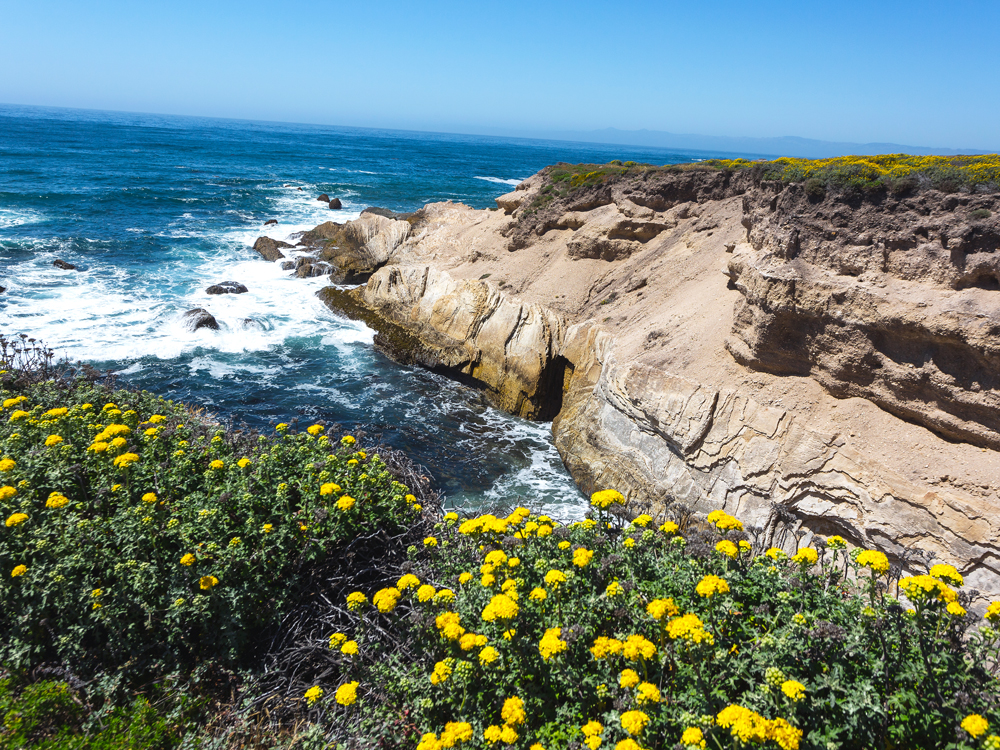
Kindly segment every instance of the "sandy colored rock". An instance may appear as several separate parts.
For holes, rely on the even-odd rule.
[[[962,215],[913,225],[904,210],[831,194],[814,203],[791,192],[800,187],[756,184],[748,173],[661,171],[607,181],[545,202],[545,172],[526,181],[498,211],[479,211],[454,203],[431,204],[420,211],[411,235],[353,297],[362,308],[435,352],[431,359],[486,387],[509,412],[540,416],[558,407],[553,429],[557,448],[584,492],[615,486],[638,508],[662,512],[678,501],[701,512],[721,507],[760,528],[763,539],[789,546],[814,534],[841,534],[856,545],[882,549],[904,569],[917,571],[933,560],[954,563],[974,587],[1000,594],[1000,549],[996,518],[1000,458],[990,437],[997,412],[989,373],[996,309],[989,280],[966,285],[992,263],[991,225],[969,218],[997,196],[920,194],[906,198],[924,216]],[[959,237],[963,256],[909,245],[908,236]],[[920,360],[889,356],[891,348],[932,353]],[[953,359],[933,355],[947,340]],[[971,362],[972,380],[956,363]]]

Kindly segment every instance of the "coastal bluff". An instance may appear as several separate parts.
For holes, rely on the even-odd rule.
[[[399,361],[416,363],[478,386],[501,409],[532,419],[552,419],[556,447],[583,492],[615,487],[636,507],[662,511],[676,502],[700,512],[721,508],[760,528],[768,544],[808,543],[812,535],[842,534],[852,545],[881,549],[904,571],[922,570],[930,562],[953,563],[979,591],[1000,593],[1000,429],[1000,196],[994,186],[947,184],[921,178],[868,186],[779,178],[761,168],[696,166],[657,168],[614,164],[550,166],[497,199],[497,209],[477,210],[451,202],[430,204],[410,215],[391,218],[390,234],[328,226],[325,235],[354,237],[349,253],[324,247],[324,261],[344,268],[333,278],[368,276],[360,287],[329,286],[319,293],[331,308],[374,327],[377,346]],[[365,266],[347,255],[378,260]]]

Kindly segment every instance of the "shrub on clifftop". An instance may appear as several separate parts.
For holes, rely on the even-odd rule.
[[[622,496],[610,490],[595,495],[592,518],[565,526],[520,507],[505,517],[460,518],[450,513],[418,554],[419,561],[392,586],[369,595],[353,594],[359,619],[353,631],[331,633],[331,648],[350,641],[364,656],[370,635],[389,629],[403,642],[406,658],[369,665],[361,660],[318,698],[337,737],[362,735],[374,741],[400,720],[419,750],[450,748],[614,748],[622,750],[686,747],[851,748],[982,748],[999,746],[1000,690],[996,678],[1000,603],[990,606],[987,623],[976,623],[963,607],[962,576],[945,564],[889,587],[889,561],[878,551],[849,551],[838,536],[789,556],[776,548],[758,550],[738,520],[718,510],[708,516],[709,529],[681,528],[669,521],[657,527],[648,515],[623,526],[605,510]]]

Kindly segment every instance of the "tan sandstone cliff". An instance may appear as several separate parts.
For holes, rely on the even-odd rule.
[[[999,480],[996,330],[999,323],[996,194],[943,195],[930,190],[872,200],[855,196],[807,196],[801,186],[762,183],[749,173],[651,170],[568,191],[553,190],[546,170],[497,200],[500,211],[475,210],[453,203],[431,204],[408,218],[409,236],[361,288],[323,290],[329,304],[376,326],[389,353],[478,384],[499,407],[530,418],[555,417],[552,430],[563,460],[584,491],[616,486],[634,503],[661,510],[678,501],[701,512],[723,507],[780,542],[783,530],[846,536],[853,544],[883,549],[905,570],[931,560],[954,563],[981,590],[1000,592],[999,525],[995,511]]]

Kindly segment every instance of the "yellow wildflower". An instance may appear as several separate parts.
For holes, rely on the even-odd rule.
[[[736,544],[728,540],[722,540],[715,545],[715,551],[729,558],[734,559],[738,556],[739,550]]]
[[[216,460],[211,461],[209,465],[211,469],[216,470],[224,468],[224,462],[218,459],[214,459]]]
[[[158,499],[156,494],[152,492],[147,492],[141,498],[143,502],[150,504],[156,503]]]
[[[661,695],[659,689],[651,683],[647,682],[642,682],[637,689],[636,701],[638,705],[643,705],[647,703],[659,703],[661,700]]]
[[[661,620],[664,616],[673,617],[680,613],[671,597],[666,599],[655,599],[648,604],[646,608],[647,613],[656,620]]]
[[[864,550],[857,556],[856,561],[861,566],[870,568],[874,573],[881,574],[886,574],[889,570],[889,562],[887,556],[882,552],[875,550]]]
[[[250,458],[244,457],[237,461],[237,466],[242,469],[247,467],[251,462]]]
[[[496,661],[499,655],[496,649],[491,646],[487,646],[481,650],[479,654],[479,660],[482,665],[489,665]]]
[[[325,483],[321,485],[320,492],[321,496],[328,496],[332,494],[341,492],[341,487],[335,483]]]
[[[634,710],[626,712],[621,715],[621,724],[623,729],[629,734],[635,736],[640,734],[648,723],[649,719],[648,715],[641,711]]]
[[[314,704],[324,693],[323,689],[318,686],[313,686],[305,692],[304,696],[310,706]]]
[[[0,472],[9,472],[14,468],[16,464],[14,460],[9,458],[5,458],[0,461]]]
[[[46,507],[48,508],[57,509],[63,507],[69,503],[69,500],[66,496],[59,492],[53,491],[49,496],[46,502]]]
[[[401,593],[398,589],[390,587],[384,588],[375,593],[373,597],[373,603],[381,613],[388,613],[393,611],[400,597]]]
[[[963,617],[966,615],[966,611],[961,605],[956,602],[949,602],[946,607],[946,611],[953,616],[958,617]]]
[[[705,748],[706,744],[702,730],[697,727],[688,727],[682,734],[680,741],[679,743],[688,747],[694,746],[700,748]]]
[[[803,684],[794,680],[786,680],[781,685],[781,689],[784,694],[793,701],[800,701],[805,695],[806,690]]]
[[[15,578],[24,575],[28,570],[26,566],[22,564],[18,564],[12,571],[11,576]]]
[[[359,685],[359,681],[353,681],[342,684],[335,693],[335,699],[338,704],[345,706],[349,706],[356,702],[357,698],[357,689]]]
[[[405,574],[397,580],[396,588],[402,591],[404,591],[410,588],[417,588],[420,584],[419,578],[412,574]]]
[[[709,598],[716,594],[724,594],[730,591],[728,584],[725,580],[717,576],[711,575],[707,575],[696,585],[696,593],[705,598]]]
[[[436,547],[439,541],[433,536],[429,536],[424,539],[423,543],[425,547]]]
[[[17,526],[27,520],[29,516],[21,512],[13,514],[7,518],[5,524],[8,528]]]
[[[609,489],[596,492],[591,495],[591,505],[601,509],[606,509],[613,504],[625,504],[624,496],[618,491]]]
[[[0,501],[6,500],[12,497],[17,494],[16,488],[12,486],[2,486],[0,489]]]
[[[133,453],[125,453],[116,457],[113,462],[114,465],[119,468],[127,468],[132,464],[139,461],[139,456]]]
[[[623,642],[622,653],[625,658],[631,660],[650,659],[656,654],[656,645],[641,635],[632,634]]]
[[[462,572],[459,577],[459,583],[463,585],[467,583],[472,580],[473,575],[469,572]]]
[[[501,718],[509,725],[514,726],[524,724],[526,717],[523,700],[518,697],[512,697],[505,700],[504,704],[501,711]]]
[[[620,674],[619,684],[623,688],[631,688],[640,683],[640,678],[638,674],[635,670],[626,668]]]
[[[427,602],[435,596],[436,592],[435,587],[429,584],[424,584],[418,588],[417,593],[418,602]]]
[[[804,566],[815,565],[818,560],[818,554],[816,550],[810,547],[806,547],[801,549],[790,559],[794,562]]]
[[[549,587],[553,589],[566,582],[567,579],[564,573],[556,569],[552,569],[547,572],[544,579]]]
[[[181,557],[180,564],[187,566],[190,566],[196,562],[196,558],[194,554],[188,553]]]
[[[623,646],[622,642],[616,639],[603,636],[598,636],[590,650],[595,659],[603,659],[609,656],[621,653]]]
[[[492,622],[498,619],[507,620],[512,619],[518,616],[519,610],[517,603],[507,594],[502,593],[493,596],[491,600],[482,611],[482,619],[488,622]]]
[[[433,685],[437,685],[446,681],[452,673],[452,667],[445,661],[440,661],[435,664],[430,680]]]
[[[712,634],[706,631],[701,620],[694,613],[689,613],[668,622],[667,633],[670,638],[675,640],[679,639],[689,641],[695,644],[706,643],[713,644],[714,640]]]
[[[359,648],[357,642],[353,640],[347,640],[340,649],[342,653],[351,656],[358,655]]]
[[[539,651],[544,661],[547,661],[568,649],[568,643],[561,639],[561,628],[548,628],[539,642]]]
[[[339,510],[344,511],[350,510],[354,507],[356,503],[355,499],[347,495],[342,495],[337,502],[337,506]]]
[[[985,733],[989,727],[989,723],[985,718],[978,714],[969,714],[962,720],[960,727],[974,738],[976,738]]]
[[[359,610],[367,604],[367,597],[361,591],[355,591],[348,595],[346,599],[349,609],[354,610]]]
[[[826,544],[828,548],[836,550],[845,549],[847,545],[845,540],[842,536],[836,535],[826,538]]]
[[[45,447],[51,447],[63,442],[63,438],[61,436],[53,434],[48,436],[45,441]]]
[[[929,570],[929,575],[933,577],[960,587],[964,584],[964,579],[954,566],[946,564],[936,564]]]
[[[202,590],[210,591],[214,586],[218,585],[219,581],[215,576],[210,575],[204,576],[199,579],[199,585]]]

